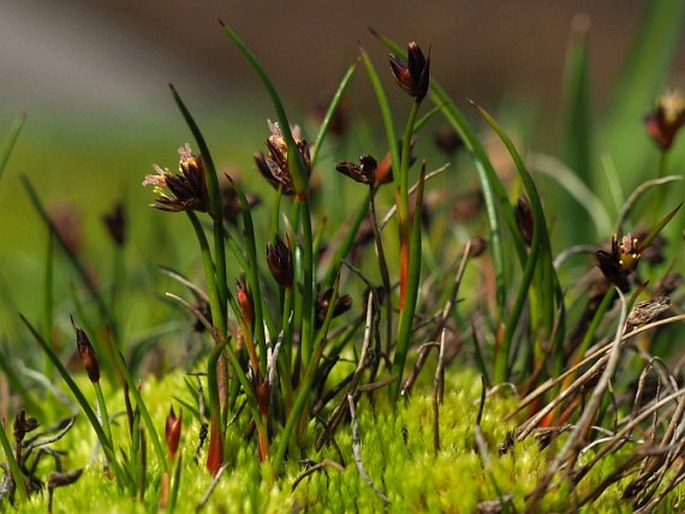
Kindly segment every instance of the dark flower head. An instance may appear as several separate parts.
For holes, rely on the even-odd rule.
[[[65,472],[56,472],[58,471],[51,472],[48,478],[47,486],[50,491],[52,491],[57,488],[67,486],[72,484],[76,482],[81,476],[83,472],[83,469],[77,469],[77,470]]]
[[[171,212],[189,211],[208,212],[209,200],[204,167],[201,156],[193,153],[188,143],[178,149],[180,174],[175,174],[154,164],[155,174],[146,176],[143,185],[152,185],[159,196],[152,206],[158,209]],[[168,190],[169,194],[164,190]]]
[[[269,153],[258,152],[254,155],[255,161],[260,172],[275,189],[281,188],[283,195],[292,195],[296,193],[288,160],[288,149],[279,124],[270,120],[268,122],[271,134],[266,141]],[[310,174],[311,159],[308,142],[301,137],[299,127],[295,126],[291,130],[298,151],[304,164],[307,178]]]
[[[344,161],[336,164],[336,170],[358,182],[365,184],[375,184],[375,175],[377,167],[377,162],[373,156],[367,154],[360,156],[360,165],[349,161]]]
[[[317,295],[316,304],[316,318],[315,323],[317,329],[323,326],[333,293],[333,289],[330,288]],[[332,317],[334,318],[339,316],[351,308],[352,301],[350,295],[339,296],[333,309]]]
[[[659,99],[654,110],[645,117],[644,123],[648,134],[661,149],[665,151],[672,146],[675,136],[679,130],[685,123],[685,102],[682,96],[676,92],[668,92]]]
[[[242,205],[238,194],[231,181],[227,180],[222,182],[221,181],[220,189],[222,198],[223,212],[223,219],[234,226],[237,222],[242,211]],[[255,195],[247,195],[247,200],[250,207],[255,207],[261,203],[261,199]]]
[[[264,420],[268,415],[270,400],[270,384],[267,377],[262,377],[258,372],[253,379],[253,384],[259,410],[262,417]]]
[[[525,244],[530,247],[533,235],[533,218],[532,211],[527,199],[523,196],[520,196],[514,208],[514,216],[517,226]]]
[[[254,318],[254,311],[252,299],[245,283],[244,278],[240,278],[242,280],[236,281],[236,296],[242,315],[243,319],[247,325],[251,324]]]
[[[181,410],[177,417],[172,406],[166,419],[165,436],[168,451],[171,459],[173,460],[177,452],[181,435],[183,414]]]
[[[22,409],[15,417],[13,433],[15,440],[20,443],[22,442],[26,434],[38,428],[39,424],[36,418],[31,417],[27,417],[24,409]]]
[[[629,234],[624,235],[619,242],[618,235],[615,234],[612,239],[611,253],[601,250],[597,251],[598,264],[605,278],[625,292],[630,289],[629,277],[636,269],[641,257],[641,250],[639,246],[638,239],[633,237]]]
[[[98,383],[100,379],[100,370],[98,361],[93,347],[89,339],[84,330],[77,326],[72,319],[72,324],[76,332],[76,340],[78,353],[82,364],[88,375],[88,376],[92,383]]]
[[[289,288],[293,287],[294,275],[292,252],[290,248],[289,240],[286,236],[287,244],[281,239],[279,235],[276,235],[274,243],[268,242],[266,252],[267,263],[272,274],[278,283],[285,288]]]
[[[121,247],[125,244],[126,236],[126,221],[124,213],[123,205],[121,201],[117,201],[110,212],[106,213],[102,218],[110,236],[117,246]]]
[[[452,155],[464,147],[464,143],[461,137],[451,125],[447,124],[442,124],[436,131],[434,135],[434,141],[436,146],[450,157]]]
[[[49,216],[57,232],[61,238],[68,251],[75,255],[80,253],[84,245],[83,217],[73,204],[66,203],[59,201],[50,205],[48,209]]]
[[[427,59],[424,55],[419,45],[415,42],[410,42],[407,47],[407,54],[408,58],[406,62],[393,54],[390,54],[389,60],[392,71],[398,84],[406,93],[420,101],[426,96],[429,84],[430,51]]]

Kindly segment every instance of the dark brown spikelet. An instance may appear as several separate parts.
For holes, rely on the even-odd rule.
[[[447,155],[451,156],[464,147],[464,142],[452,126],[448,124],[442,124],[436,131],[434,137],[434,142],[437,147]]]
[[[236,225],[242,212],[242,204],[239,196],[234,186],[230,180],[221,181],[220,187],[223,209],[223,218],[232,225]],[[252,208],[258,206],[261,202],[261,198],[256,195],[246,195],[248,204]]]
[[[102,219],[111,238],[116,245],[120,247],[123,247],[126,241],[126,220],[124,212],[123,204],[121,201],[117,201],[109,212],[103,215]]]
[[[317,294],[316,305],[316,318],[315,323],[317,329],[323,326],[333,293],[333,289],[331,287],[318,295]],[[350,309],[352,304],[351,296],[347,295],[339,296],[333,309],[332,317],[334,318],[339,316]]]
[[[527,199],[525,197],[521,196],[514,207],[514,216],[520,233],[526,245],[530,247],[533,235],[533,218],[532,211]]]
[[[254,389],[257,402],[260,413],[263,419],[267,419],[270,401],[270,386],[268,378],[261,377],[258,372],[254,379]]]
[[[75,483],[80,477],[84,469],[78,469],[78,470],[67,472],[52,472],[48,479],[48,488],[53,490],[59,487],[63,487]]]
[[[285,288],[290,288],[293,286],[294,276],[293,262],[289,239],[286,235],[287,245],[277,234],[273,243],[269,242],[267,245],[266,254],[267,262],[271,273],[279,284]]]
[[[629,275],[636,269],[641,257],[641,249],[637,238],[633,238],[630,234],[626,234],[619,240],[618,235],[614,234],[612,238],[611,247],[611,253],[604,250],[598,250],[596,253],[598,264],[605,278],[618,287],[625,293],[630,289]]]
[[[22,409],[15,417],[13,432],[15,441],[20,444],[23,441],[26,434],[36,429],[39,425],[37,419],[32,417],[27,417],[24,409]]]
[[[75,324],[72,317],[72,324],[76,332],[76,340],[77,348],[81,362],[87,373],[92,383],[98,383],[100,379],[100,370],[96,355],[87,335],[82,329]]]
[[[236,281],[236,296],[242,315],[243,319],[248,326],[251,324],[254,318],[254,312],[252,299],[249,293],[246,285],[244,279]]]
[[[427,58],[425,57],[419,45],[415,42],[410,42],[407,47],[407,62],[390,53],[389,59],[390,65],[394,76],[399,86],[409,95],[420,101],[426,96],[429,85],[430,50]]]
[[[336,164],[336,170],[358,182],[365,184],[375,184],[375,178],[377,166],[377,161],[373,156],[366,154],[359,157],[360,165],[349,161],[343,161]]]
[[[177,417],[172,406],[166,420],[165,438],[170,458],[173,460],[177,452],[181,435],[183,414],[182,409]]]
[[[647,115],[644,120],[645,128],[648,134],[652,139],[663,151],[667,151],[672,145],[676,135],[685,122],[685,102],[682,96],[676,92],[670,92],[663,95],[658,101],[654,110]]]
[[[288,153],[288,147],[279,124],[269,120],[269,126],[271,133],[266,142],[269,153],[257,152],[254,157],[258,169],[267,181],[276,189],[281,189],[283,195],[289,196],[296,193],[289,164]],[[304,165],[306,178],[311,174],[311,157],[308,142],[300,137],[300,128],[294,125],[292,132],[296,147]]]

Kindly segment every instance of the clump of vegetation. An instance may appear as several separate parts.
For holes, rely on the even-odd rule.
[[[133,279],[123,257],[129,235],[125,199],[104,216],[114,264],[110,285],[96,279],[58,216],[48,210],[28,177],[22,179],[31,202],[48,230],[41,325],[22,314],[23,332],[46,358],[25,360],[39,386],[11,364],[15,344],[6,345],[0,364],[17,405],[12,444],[2,423],[0,437],[6,460],[0,500],[22,511],[97,509],[141,511],[374,511],[379,509],[464,512],[678,510],[682,508],[684,396],[677,343],[682,336],[679,203],[670,189],[682,176],[667,174],[679,157],[677,135],[685,121],[685,103],[674,93],[664,94],[644,120],[642,139],[656,143],[639,154],[620,137],[625,119],[638,126],[667,69],[668,57],[685,12],[671,1],[657,0],[647,18],[601,140],[594,138],[596,124],[589,99],[587,45],[584,35],[575,33],[569,48],[566,89],[568,113],[562,156],[556,159],[525,149],[484,107],[470,100],[471,112],[498,140],[494,149],[439,83],[429,50],[413,41],[403,48],[374,31],[375,40],[389,49],[390,74],[404,93],[406,122],[398,124],[380,72],[363,47],[342,79],[311,139],[294,123],[267,72],[236,33],[222,24],[223,31],[261,79],[275,111],[264,144],[255,144],[254,165],[272,189],[261,197],[247,192],[251,182],[219,171],[199,123],[173,85],[170,91],[195,142],[178,148],[178,172],[158,165],[142,180],[155,194],[149,219],[166,216],[191,230],[201,273],[165,266],[165,299],[195,332],[181,359],[164,346],[183,330],[177,326],[134,342],[126,329],[126,285]],[[343,99],[355,75],[368,77],[386,137],[364,141],[358,160],[345,147]],[[65,345],[64,319],[54,309],[55,252],[64,253],[79,282],[73,294],[70,336],[77,345]],[[449,156],[447,164],[423,144],[436,119],[443,120],[436,145]],[[657,173],[630,172],[624,156],[658,162]],[[1,172],[21,127],[21,119],[11,130],[0,158]],[[59,419],[66,409],[71,414],[39,436],[25,438],[41,423]],[[476,170],[473,186],[448,167],[453,163]],[[663,42],[663,56],[645,58],[654,41]],[[508,161],[496,167],[494,152],[504,150]],[[628,183],[637,182],[630,196],[622,192]],[[156,359],[165,371],[153,378]],[[52,382],[59,377],[70,396]],[[0,404],[6,417],[11,402]]]

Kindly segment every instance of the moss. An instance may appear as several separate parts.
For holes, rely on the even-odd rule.
[[[498,446],[515,426],[515,421],[502,421],[515,405],[515,397],[502,394],[487,399],[481,425],[491,465],[488,471],[475,447],[474,430],[480,394],[480,379],[473,371],[463,371],[449,376],[444,403],[440,409],[441,450],[436,454],[433,447],[433,416],[431,392],[425,387],[408,402],[394,410],[387,405],[386,394],[377,394],[372,405],[367,396],[361,399],[357,407],[363,464],[373,483],[390,498],[393,512],[474,512],[479,502],[498,499],[498,494],[511,495],[516,510],[524,510],[526,495],[532,492],[548,465],[551,453],[559,448],[563,438],[542,451],[533,437],[515,445],[504,455],[499,455]],[[285,477],[273,481],[271,469],[257,462],[255,444],[244,440],[245,427],[240,421],[228,430],[226,446],[229,466],[203,512],[211,513],[236,512],[377,512],[383,510],[383,502],[361,477],[354,462],[350,427],[345,423],[335,437],[343,453],[345,468],[342,472],[329,467],[300,481],[293,494],[292,485],[304,468],[294,458],[287,464]],[[56,447],[67,452],[65,469],[87,468],[77,484],[55,491],[54,512],[149,512],[157,510],[159,474],[152,452],[148,451],[148,486],[143,503],[117,488],[116,482],[104,477],[101,460],[92,461],[95,436],[83,417],[79,415],[73,429]],[[193,512],[212,479],[204,469],[204,450],[196,465],[193,458],[199,435],[199,422],[185,415],[181,447],[184,455],[182,481],[176,512]],[[540,507],[544,511],[567,510],[575,498],[585,495],[632,453],[630,447],[606,457],[575,490],[566,482],[545,497]],[[143,395],[161,432],[168,409],[169,391],[183,391],[183,375],[180,370],[159,381],[151,379],[144,384]],[[628,479],[608,488],[587,512],[630,512],[632,507],[620,498]],[[46,512],[47,494],[35,496],[16,511],[23,513]],[[339,462],[339,456],[331,446],[305,456],[317,462],[325,458]],[[128,443],[127,427],[121,415],[113,427],[115,437],[125,447]],[[664,512],[677,511],[684,487],[675,491],[663,506]],[[110,412],[123,413],[123,403],[119,393],[109,400]],[[59,417],[63,408],[50,407],[49,416]],[[310,434],[318,433],[318,426],[312,423]],[[86,391],[88,384],[84,376],[83,385]]]

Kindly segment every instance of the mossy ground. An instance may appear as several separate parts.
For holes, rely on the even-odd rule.
[[[500,495],[511,496],[516,512],[524,509],[526,495],[533,491],[556,445],[541,451],[534,437],[517,444],[504,455],[499,455],[498,446],[515,426],[515,420],[503,421],[516,404],[514,394],[501,392],[486,399],[481,425],[488,452],[489,466],[475,445],[474,432],[480,397],[480,379],[472,370],[448,374],[444,403],[440,408],[441,451],[434,452],[432,392],[425,384],[407,403],[393,412],[388,406],[384,389],[377,393],[372,402],[368,396],[361,398],[357,407],[363,464],[374,484],[388,496],[391,512],[475,512],[479,502],[497,500]],[[384,510],[384,503],[361,477],[353,458],[351,427],[347,423],[337,432],[336,441],[345,462],[331,445],[303,457],[317,463],[327,458],[345,465],[342,471],[328,467],[305,478],[292,490],[293,483],[304,470],[303,464],[293,457],[287,465],[283,478],[273,481],[271,471],[257,463],[255,442],[244,443],[245,426],[238,422],[229,429],[227,436],[227,468],[203,512],[375,512]],[[115,482],[104,478],[100,459],[93,461],[95,436],[83,417],[79,416],[73,429],[55,447],[66,451],[65,469],[85,468],[84,474],[76,484],[55,491],[54,512],[149,512],[157,510],[160,475],[152,451],[148,452],[148,488],[142,501],[118,489]],[[196,465],[194,457],[199,435],[199,422],[186,410],[184,417],[182,446],[183,466],[177,512],[193,512],[212,479],[204,468],[205,449],[201,451]],[[611,471],[623,455],[610,456],[576,490],[564,485],[545,497],[542,507],[545,512],[566,511],[575,499],[586,493]],[[142,391],[161,432],[168,409],[168,391],[176,391],[187,400],[181,370],[169,374],[161,381],[148,380]],[[631,512],[631,505],[620,499],[622,488],[616,485],[607,489],[598,501],[592,504],[592,512]],[[45,493],[36,495],[17,509],[18,513],[46,513],[47,497]],[[118,416],[114,429],[123,447],[129,443],[124,416]],[[662,505],[663,511],[677,511],[675,500],[685,492],[682,488],[672,493],[672,502]],[[123,402],[118,394],[110,399],[112,413],[123,412]],[[47,412],[46,417],[60,417],[58,412]]]

